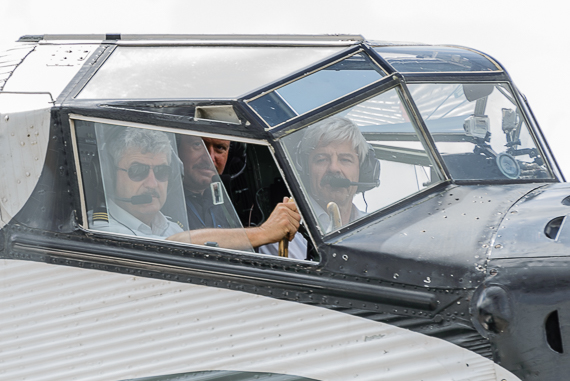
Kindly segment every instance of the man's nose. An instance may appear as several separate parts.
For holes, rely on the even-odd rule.
[[[145,185],[143,186],[154,188],[158,186],[158,181],[155,176],[153,168],[151,168],[148,175],[144,180],[143,184]]]
[[[337,157],[335,156],[334,155],[331,159],[328,169],[329,172],[335,173],[339,173],[341,172],[341,168],[339,164],[340,164]]]
[[[206,146],[205,150],[204,148],[201,149],[197,162],[203,163],[204,162],[209,162],[209,156],[211,156],[209,149]]]

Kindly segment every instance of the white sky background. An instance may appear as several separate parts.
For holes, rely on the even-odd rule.
[[[369,40],[399,41],[462,45],[479,50],[490,55],[505,67],[518,87],[527,97],[538,121],[565,174],[570,178],[570,139],[566,111],[570,109],[568,92],[570,80],[566,67],[570,61],[570,35],[567,24],[568,11],[561,1],[528,2],[509,0],[480,0],[476,1],[444,0],[400,0],[396,1],[362,0],[137,0],[130,1],[112,0],[85,1],[74,0],[0,0],[0,51],[9,46],[22,35],[63,34],[139,33],[168,34],[180,33],[189,34],[360,34]]]

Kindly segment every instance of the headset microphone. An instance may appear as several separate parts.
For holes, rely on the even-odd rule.
[[[128,202],[134,205],[137,205],[148,204],[152,203],[152,196],[149,194],[143,194],[141,195],[137,195],[130,198],[123,198],[115,197],[115,199],[119,201]]]
[[[375,187],[379,185],[379,181],[375,182],[352,182],[345,178],[332,177],[328,182],[331,187],[340,188],[347,188],[351,186],[368,186]]]

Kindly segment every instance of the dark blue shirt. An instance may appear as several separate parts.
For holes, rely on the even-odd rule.
[[[237,228],[241,226],[231,203],[227,201],[221,204],[215,205],[210,190],[206,189],[203,194],[196,194],[191,192],[185,191],[186,206],[187,210],[189,230],[209,228]]]

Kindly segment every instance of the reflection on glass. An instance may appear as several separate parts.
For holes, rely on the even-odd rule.
[[[248,102],[251,107],[263,118],[268,125],[273,127],[294,117],[305,113],[359,89],[380,79],[385,75],[368,57],[360,53],[325,68],[321,70],[282,87],[260,97]]]
[[[487,180],[542,179],[552,177],[532,137],[510,90],[506,84],[417,84],[408,86],[412,96],[453,178],[461,180]]]
[[[119,46],[98,71],[79,95],[79,99],[146,99],[223,98],[235,98],[328,57],[342,50],[342,47],[214,47],[127,47]]]
[[[201,244],[241,250],[253,251],[245,232],[222,183],[212,159],[200,137],[183,136],[176,139],[174,134],[154,130],[80,121],[75,121],[77,132],[89,229],[155,239],[167,239],[184,243]],[[219,233],[215,228],[225,228],[223,235],[226,241],[218,242]],[[212,228],[213,232],[206,232],[207,228]]]
[[[402,104],[397,90],[393,89],[337,114],[284,137],[282,142],[294,167],[321,231],[326,234],[419,191],[432,183],[439,181],[439,175],[432,170],[433,166]]]
[[[496,64],[483,55],[469,50],[458,48],[435,46],[387,46],[374,48],[380,55],[398,71],[405,72],[453,72],[476,71],[497,71],[501,70]]]

